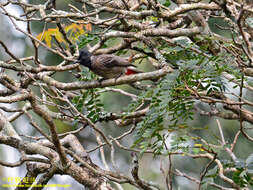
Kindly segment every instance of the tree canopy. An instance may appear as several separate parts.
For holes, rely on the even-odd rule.
[[[14,184],[9,175],[4,182],[4,173],[0,184],[13,185],[17,189],[44,189],[59,175],[72,177],[69,182],[75,190],[77,182],[87,189],[101,190],[118,189],[168,189],[219,189],[223,190],[251,189],[253,185],[253,156],[251,148],[253,140],[252,126],[253,122],[252,78],[253,74],[253,4],[246,0],[213,0],[209,1],[201,0],[69,0],[62,1],[50,0],[39,1],[29,0],[1,0],[0,5],[0,20],[2,24],[0,36],[0,104],[0,144],[8,146],[1,149],[3,155],[11,147],[15,149],[16,162],[11,162],[7,155],[0,160],[0,165],[7,169],[16,167],[23,171]],[[76,62],[79,52],[83,48],[95,55],[113,54],[126,59],[143,72],[104,80]],[[61,179],[58,185],[65,185]]]

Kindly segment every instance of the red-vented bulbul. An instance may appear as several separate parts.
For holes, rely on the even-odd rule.
[[[86,49],[82,49],[81,51],[80,49],[80,54],[78,59],[75,63],[79,63],[84,66],[88,67],[91,71],[105,79],[113,78],[117,78],[123,75],[129,75],[139,73],[141,73],[141,71],[137,70],[133,64],[132,64],[127,60],[121,57],[109,54],[93,55],[88,51]]]

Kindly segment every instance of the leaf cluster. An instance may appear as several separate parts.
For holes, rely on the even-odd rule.
[[[168,48],[164,55],[169,61],[174,63],[178,68],[173,74],[170,74],[161,80],[159,84],[143,93],[135,105],[130,108],[133,110],[142,102],[149,101],[150,105],[149,110],[145,118],[137,124],[136,140],[133,146],[137,146],[144,151],[150,148],[154,150],[155,154],[162,154],[172,151],[172,148],[168,148],[166,142],[171,133],[190,130],[189,121],[194,119],[194,105],[197,100],[193,97],[200,96],[202,92],[207,92],[207,94],[214,92],[224,92],[226,88],[226,84],[221,77],[221,73],[230,69],[225,65],[219,63],[223,60],[219,57],[213,57],[209,58],[195,53],[185,48]],[[176,138],[172,140],[176,145],[181,143],[180,139]],[[173,146],[173,151],[176,151],[176,146]],[[182,146],[178,146],[178,149],[182,149]],[[190,150],[186,147],[185,151]]]

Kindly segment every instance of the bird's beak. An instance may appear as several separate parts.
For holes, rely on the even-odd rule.
[[[81,61],[77,60],[73,62],[73,64],[80,63],[80,62]]]

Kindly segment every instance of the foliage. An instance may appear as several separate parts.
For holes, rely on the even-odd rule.
[[[150,109],[143,121],[139,122],[137,126],[136,139],[134,146],[139,146],[144,153],[149,148],[153,149],[156,154],[162,154],[167,153],[170,151],[166,145],[166,141],[170,133],[183,131],[187,130],[188,126],[189,120],[193,120],[194,117],[193,106],[195,102],[191,98],[193,94],[198,94],[206,90],[208,94],[218,92],[223,92],[225,89],[225,84],[222,80],[221,75],[222,72],[228,69],[226,65],[221,66],[220,63],[223,60],[218,57],[207,58],[201,55],[199,55],[187,49],[177,48],[179,49],[174,49],[164,55],[169,61],[175,63],[179,69],[172,74],[170,74],[164,78],[156,85],[152,88],[146,91],[141,96],[140,95],[136,105],[132,104],[130,109],[134,110],[139,105],[138,102],[150,101]],[[174,140],[176,144],[181,143],[179,138]],[[176,151],[174,146],[172,151]],[[189,152],[187,148],[185,152]]]
[[[91,119],[91,121],[95,123],[96,122],[102,117],[103,107],[103,105],[101,101],[100,94],[98,93],[98,89],[91,89],[83,91],[81,95],[75,96],[72,100],[73,103],[78,110],[80,112],[85,114],[87,118]],[[82,71],[80,80],[82,81],[86,81],[94,79],[96,76],[90,72],[86,70],[84,70]]]
[[[253,185],[253,154],[251,154],[253,114],[252,91],[253,33],[252,6],[250,1],[229,1],[147,0],[103,1],[99,0],[81,1],[72,1],[65,7],[66,2],[54,1],[4,1],[0,5],[0,15],[9,19],[13,29],[25,36],[17,37],[10,29],[10,34],[1,33],[0,46],[3,51],[3,57],[0,62],[1,70],[0,81],[2,88],[0,92],[0,132],[0,142],[20,151],[20,162],[12,163],[0,160],[0,165],[11,167],[20,167],[25,161],[28,175],[35,174],[36,182],[46,184],[56,174],[68,175],[88,189],[113,189],[116,185],[118,189],[187,189],[250,189]],[[84,47],[94,56],[105,54],[113,54],[129,61],[141,72],[128,77],[121,73],[119,78],[102,80],[87,68],[77,64],[78,51]],[[9,10],[12,5],[24,11],[18,16]],[[18,47],[21,40],[23,45],[27,43],[23,55],[13,47]],[[102,63],[120,67],[116,60],[123,60],[116,58]],[[22,120],[31,130],[23,134],[20,124]],[[182,179],[191,181],[191,186],[184,187],[185,183],[181,183]],[[44,26],[44,30],[33,38],[35,31]],[[21,21],[27,24],[27,30],[17,25]],[[70,130],[62,135],[58,131],[66,131],[65,126]],[[15,36],[15,41],[8,40],[10,35]],[[154,167],[158,162],[161,167]],[[97,60],[92,57],[90,62]],[[122,182],[130,186],[125,187]]]
[[[62,33],[60,32],[59,28],[49,28],[48,30],[44,31],[37,35],[37,39],[41,41],[45,41],[48,47],[52,47],[52,41],[54,37],[58,43],[62,43],[67,46],[68,46],[68,44],[64,38]],[[68,38],[73,42],[74,42],[81,36],[92,30],[91,24],[85,24],[87,25],[81,24],[71,23],[73,24],[68,25],[64,27],[64,31],[66,32]],[[55,46],[58,46],[58,44],[55,44]],[[83,29],[85,28],[86,30]]]
[[[96,44],[98,41],[98,36],[94,34],[90,33],[86,33],[84,34],[80,36],[79,35],[78,44],[79,49],[80,49],[84,48],[87,44],[91,43]]]
[[[166,0],[163,4],[164,6],[169,7],[171,3],[170,0]]]

